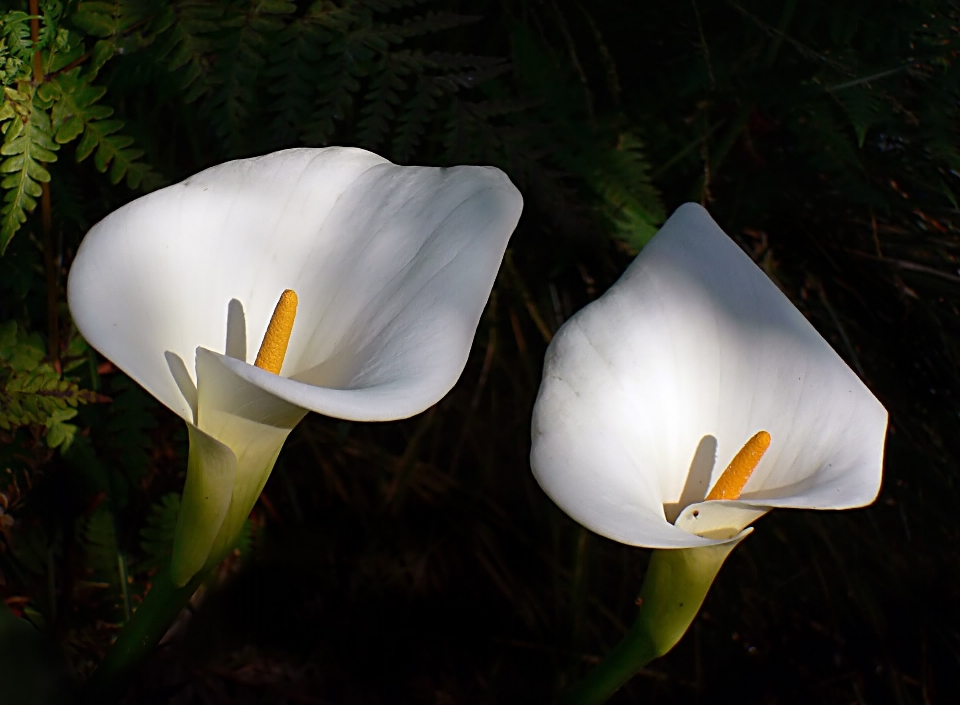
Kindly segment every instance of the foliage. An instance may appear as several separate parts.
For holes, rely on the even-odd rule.
[[[47,0],[40,4],[41,12],[36,40],[31,38],[30,15],[20,10],[9,10],[0,20],[5,41],[0,46],[0,62],[6,67],[2,74],[4,101],[0,113],[0,125],[4,138],[0,153],[8,158],[0,164],[5,205],[0,213],[0,252],[4,251],[42,195],[42,185],[51,181],[50,173],[44,165],[56,161],[58,148],[82,136],[75,153],[78,162],[95,152],[94,163],[99,172],[109,171],[110,182],[115,183],[125,179],[130,188],[157,186],[160,182],[147,165],[136,162],[143,153],[131,147],[133,138],[117,133],[125,127],[123,120],[108,120],[114,109],[98,104],[107,89],[92,84],[103,64],[131,44],[119,40],[140,18],[129,3],[82,2],[74,5],[75,14],[61,18],[62,5],[58,0]],[[87,31],[86,36],[61,24],[64,19]],[[40,61],[34,65],[35,56],[40,53]],[[84,71],[79,64],[89,62]],[[88,54],[87,43],[94,44]]]
[[[176,493],[169,493],[162,496],[159,501],[152,506],[141,531],[141,541],[140,545],[146,556],[145,560],[137,567],[143,571],[156,570],[166,565],[170,558],[180,502],[180,496]]]
[[[49,117],[40,104],[34,91],[27,87],[26,93],[4,86],[4,105],[0,112],[0,124],[4,134],[4,141],[0,153],[8,158],[0,165],[0,172],[6,174],[0,184],[6,190],[4,198],[5,204],[0,212],[0,249],[5,249],[13,235],[26,219],[26,214],[33,211],[42,192],[40,184],[49,182],[51,177],[42,162],[55,162],[58,145],[54,142]]]
[[[77,416],[77,405],[99,400],[95,393],[80,389],[77,383],[64,377],[48,362],[43,361],[45,354],[39,335],[19,336],[16,322],[8,321],[0,326],[0,428],[7,431],[22,426],[43,427],[48,447],[68,449],[78,428],[67,422]]]
[[[745,0],[633,3],[567,0],[1,0],[0,5],[0,190],[0,591],[9,606],[58,641],[76,673],[85,677],[167,559],[184,477],[184,426],[78,338],[65,307],[65,275],[85,230],[135,196],[219,162],[288,147],[348,144],[374,150],[399,163],[497,165],[522,189],[526,205],[460,385],[432,411],[405,422],[363,426],[310,417],[292,436],[231,564],[244,569],[200,610],[183,648],[198,654],[188,686],[141,683],[130,702],[196,697],[268,702],[302,691],[336,702],[548,702],[612,645],[632,617],[646,553],[597,539],[562,516],[538,490],[527,468],[529,417],[545,347],[558,324],[608,287],[672,209],[685,200],[700,200],[810,318],[886,404],[892,417],[885,488],[873,509],[841,516],[772,515],[734,552],[689,639],[622,696],[647,701],[901,703],[956,699],[960,643],[956,506],[960,377],[959,177],[960,9],[953,0]]]

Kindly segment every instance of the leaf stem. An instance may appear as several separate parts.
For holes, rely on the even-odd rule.
[[[43,80],[42,58],[39,51],[36,50],[35,46],[39,39],[39,0],[30,0],[29,5],[29,10],[31,17],[30,21],[31,39],[34,46],[33,63],[33,80],[35,84],[40,84]]]

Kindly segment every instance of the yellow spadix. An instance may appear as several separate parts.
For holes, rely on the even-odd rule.
[[[766,431],[760,431],[751,438],[746,443],[734,457],[705,499],[710,500],[733,500],[738,499],[747,482],[771,443],[771,435]]]
[[[255,366],[275,374],[279,374],[284,360],[296,315],[298,300],[296,293],[290,289],[286,289],[281,295],[269,323],[255,361]]]

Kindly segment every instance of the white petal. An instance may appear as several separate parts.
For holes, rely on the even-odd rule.
[[[361,421],[390,420],[417,414],[443,397],[457,380],[467,360],[474,333],[522,205],[519,194],[499,171],[475,167],[412,170],[393,166],[372,171],[343,200],[324,226],[335,230],[356,229],[358,241],[348,250],[316,262],[316,269],[330,274],[304,284],[305,300],[322,302],[314,307],[301,303],[282,376],[271,375],[237,359],[224,358],[223,363],[240,377],[296,405],[332,416]],[[364,206],[364,193],[379,193],[384,207]]]
[[[873,501],[879,489],[887,414],[880,403],[781,292],[719,228],[700,206],[689,204],[679,208],[611,290],[563,325],[548,350],[541,389],[534,412],[531,462],[540,485],[569,515],[596,532],[627,543],[655,547],[676,546],[663,506],[674,515],[686,505],[701,500],[740,447],[758,430],[769,430],[773,443],[746,487],[739,503],[763,508],[773,506],[832,508],[858,507]]]
[[[71,310],[84,337],[167,406],[189,421],[197,414],[192,360],[197,347],[228,354],[224,363],[242,377],[303,408],[356,419],[388,419],[411,415],[429,407],[451,388],[463,368],[478,320],[523,203],[517,191],[499,170],[482,167],[428,168],[398,167],[373,154],[355,149],[292,150],[217,166],[178,184],[144,197],[110,215],[87,234],[73,266],[68,287]],[[298,292],[299,310],[282,373],[300,384],[249,368],[280,293],[288,287]]]

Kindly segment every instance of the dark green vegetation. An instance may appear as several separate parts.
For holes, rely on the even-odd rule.
[[[873,508],[849,513],[779,512],[766,517],[727,562],[694,627],[677,649],[637,678],[614,703],[956,703],[960,657],[958,474],[960,405],[960,135],[960,5],[942,0],[658,0],[650,2],[555,0],[195,0],[38,3],[42,16],[32,36],[28,2],[3,1],[0,53],[3,140],[0,281],[0,597],[0,702],[8,703],[16,677],[46,672],[44,703],[62,683],[88,675],[168,552],[185,465],[184,424],[85,346],[71,325],[62,286],[82,234],[103,215],[143,192],[227,159],[297,145],[358,144],[405,164],[497,164],[521,187],[527,204],[459,385],[438,406],[409,421],[361,426],[311,415],[293,434],[254,513],[246,539],[173,649],[161,650],[132,691],[129,703],[547,703],[616,643],[631,621],[648,553],[592,536],[561,514],[538,489],[528,469],[528,425],[545,344],[561,321],[608,287],[668,213],[684,200],[701,200],[863,377],[892,413],[884,489]]]

